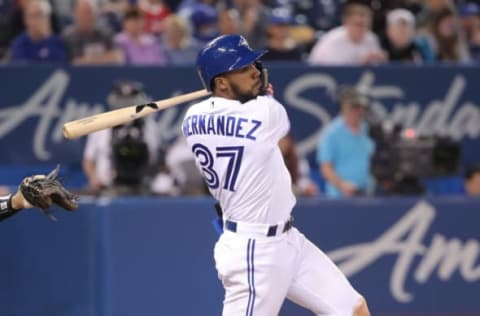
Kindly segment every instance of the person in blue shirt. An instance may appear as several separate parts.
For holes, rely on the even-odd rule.
[[[338,93],[338,102],[341,109],[340,113],[324,130],[321,137],[317,152],[317,160],[320,166],[321,175],[326,179],[326,196],[335,198],[344,197],[349,197],[366,194],[372,190],[373,186],[373,179],[370,170],[370,161],[374,151],[374,143],[368,133],[368,126],[364,119],[368,105],[368,98],[353,87],[349,86],[343,86]]]
[[[464,191],[465,195],[473,197],[480,197],[480,164],[475,164],[477,165],[472,165],[467,167],[464,177]]]
[[[10,60],[12,63],[35,62],[45,62],[49,63],[62,62],[67,62],[67,57],[66,48],[62,40],[57,36],[52,33],[50,19],[51,7],[48,1],[40,0],[31,0],[27,5],[24,16],[26,28],[26,31],[15,38],[10,50]]]

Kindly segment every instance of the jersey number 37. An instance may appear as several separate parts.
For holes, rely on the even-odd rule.
[[[216,152],[212,153],[207,147],[198,143],[193,145],[192,150],[194,154],[198,159],[201,168],[207,185],[212,189],[217,189],[219,186],[219,179],[218,174],[215,170],[214,165],[215,159],[228,159],[225,180],[223,187],[225,189],[234,192],[236,188],[236,182],[242,160],[244,150],[244,146],[236,146],[216,147]]]

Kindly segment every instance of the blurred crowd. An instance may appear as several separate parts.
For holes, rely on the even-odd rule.
[[[201,46],[219,34],[243,34],[254,49],[267,48],[266,60],[304,61],[313,64],[378,64],[388,62],[432,63],[441,62],[474,63],[480,59],[480,1],[464,0],[300,0],[97,0],[0,0],[0,61],[4,63],[70,63],[75,65],[96,64],[138,65],[142,64],[169,65],[192,65]]]

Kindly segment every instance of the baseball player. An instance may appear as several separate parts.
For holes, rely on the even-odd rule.
[[[214,254],[217,271],[225,289],[223,316],[253,315],[266,316],[278,315],[283,302],[287,298],[319,315],[353,316],[368,316],[369,312],[364,298],[354,290],[346,278],[330,259],[292,225],[291,211],[296,202],[292,189],[291,180],[277,143],[289,131],[289,121],[284,107],[271,96],[262,94],[265,87],[257,62],[267,52],[252,50],[245,39],[238,35],[225,35],[212,40],[198,53],[197,66],[200,77],[206,89],[212,91],[212,97],[191,106],[185,115],[182,130],[213,197],[218,200],[222,209],[223,232],[215,245]]]
[[[58,179],[59,165],[57,168],[47,175],[36,175],[24,178],[18,189],[14,194],[0,197],[0,221],[10,217],[23,209],[36,207],[41,209],[45,213],[52,219],[57,220],[54,216],[47,211],[52,204],[56,204],[65,210],[72,211],[78,207],[77,201],[78,197],[66,190],[62,184]]]

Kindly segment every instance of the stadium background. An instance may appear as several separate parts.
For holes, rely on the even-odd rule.
[[[128,198],[84,198],[79,211],[73,214],[56,213],[60,222],[51,222],[38,212],[25,212],[3,223],[0,235],[7,245],[2,245],[1,294],[0,315],[219,315],[223,291],[214,271],[212,249],[216,236],[210,222],[214,217],[211,198],[132,197]],[[321,248],[330,253],[354,246],[336,258],[354,283],[370,299],[372,312],[377,315],[480,315],[479,294],[479,240],[478,227],[480,204],[477,200],[457,195],[461,177],[430,178],[427,193],[419,197],[364,198],[342,201],[327,200],[321,197],[300,199],[294,213],[297,223]],[[61,137],[60,128],[65,121],[106,109],[105,98],[113,80],[127,78],[143,82],[152,98],[159,99],[200,88],[193,68],[76,68],[3,66],[1,70],[2,102],[0,113],[0,132],[3,148],[9,149],[1,154],[1,180],[12,186],[31,172],[44,172],[59,162],[63,167],[62,175],[70,187],[81,187],[85,182],[80,167],[84,139],[68,141]],[[475,161],[480,147],[480,113],[476,83],[479,69],[470,67],[402,67],[388,66],[369,68],[346,67],[316,68],[290,64],[270,64],[269,69],[279,98],[286,105],[300,152],[311,155],[314,151],[319,131],[337,111],[328,90],[345,83],[367,86],[388,114],[396,107],[417,106],[420,110],[414,120],[413,128],[427,127],[436,133],[447,134],[463,144],[463,162]],[[160,136],[172,141],[179,133],[178,123],[185,105],[158,114],[155,120],[164,126]],[[280,315],[308,315],[305,311],[287,303]],[[436,105],[449,110],[435,115],[436,119],[426,118]],[[173,75],[183,78],[181,83],[170,80]]]
[[[285,106],[290,117],[298,156],[307,158],[310,168],[309,175],[321,190],[316,197],[300,197],[294,210],[295,224],[336,262],[368,301],[373,315],[396,316],[480,316],[480,232],[480,200],[466,196],[463,187],[463,175],[468,165],[480,162],[480,93],[478,89],[480,50],[480,4],[476,1],[423,0],[363,1],[265,0],[261,1],[167,0],[172,12],[191,19],[193,37],[203,42],[220,31],[215,29],[225,17],[244,19],[241,8],[224,4],[250,3],[254,11],[261,8],[260,31],[273,26],[287,27],[299,42],[291,54],[278,54],[295,60],[267,63],[276,96]],[[76,213],[55,212],[59,222],[53,222],[38,211],[25,211],[1,223],[0,296],[0,315],[14,316],[220,315],[223,291],[215,273],[212,250],[217,236],[210,222],[214,219],[213,201],[210,197],[124,196],[114,198],[84,195]],[[159,59],[157,65],[133,65],[125,60],[111,61],[110,65],[75,65],[79,60],[49,62],[17,60],[11,46],[22,19],[22,6],[30,1],[0,0],[0,191],[14,191],[22,177],[50,171],[58,162],[62,165],[61,176],[71,190],[82,192],[88,184],[81,168],[85,138],[69,141],[62,138],[61,127],[65,122],[109,109],[107,99],[114,82],[125,80],[141,82],[150,98],[156,100],[200,89],[201,84],[192,65],[176,66]],[[339,111],[334,96],[339,87],[346,84],[355,85],[368,95],[380,122],[400,123],[412,143],[420,136],[447,139],[461,148],[459,164],[449,171],[420,179],[425,193],[407,196],[376,196],[337,200],[325,199],[322,190],[324,183],[315,160],[315,152],[322,130]],[[443,18],[452,16],[466,28],[454,27],[454,44],[469,50],[469,60],[438,54],[439,59],[364,66],[320,66],[306,63],[308,52],[321,37],[341,22],[341,5],[347,2],[366,3],[373,11],[373,31],[384,37],[386,12],[403,6],[415,14],[419,35],[432,35],[436,30],[427,28],[438,10]],[[179,137],[181,119],[188,105],[184,104],[154,115],[160,143],[171,144]],[[163,2],[146,0],[99,0],[98,25],[111,24],[117,34],[122,28],[123,5],[142,5]],[[58,35],[74,22],[74,1],[51,0],[57,17],[50,16],[54,33]],[[305,310],[286,302],[280,316],[310,315]],[[423,171],[420,163],[427,151],[403,160],[419,172]],[[255,28],[248,39],[267,39]],[[148,29],[165,45],[160,29]]]

